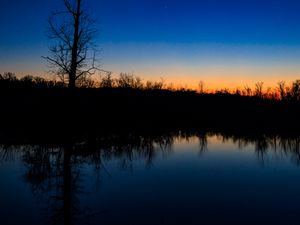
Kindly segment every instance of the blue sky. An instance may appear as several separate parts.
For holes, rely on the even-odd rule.
[[[113,71],[116,75],[120,72],[132,72],[146,79],[156,79],[162,77],[169,82],[192,85],[203,79],[210,86],[231,86],[242,85],[260,80],[271,83],[281,80],[292,80],[300,77],[300,1],[292,0],[196,0],[85,0],[90,12],[97,20],[97,26],[99,30],[98,45],[102,50],[100,57],[104,69]],[[0,11],[0,72],[11,71],[20,74],[30,73],[36,75],[42,75],[47,74],[47,63],[41,59],[41,55],[47,55],[47,49],[49,42],[46,36],[47,19],[52,11],[61,7],[62,0],[0,0],[1,4]]]

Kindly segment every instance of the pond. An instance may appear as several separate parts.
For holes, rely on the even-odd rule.
[[[1,224],[9,225],[20,224],[36,225],[45,224],[129,224],[133,225],[148,224],[298,224],[300,196],[300,138],[296,137],[291,138],[278,136],[240,137],[217,134],[207,134],[187,135],[179,133],[175,134],[147,137],[135,135],[102,137],[98,139],[97,144],[81,143],[61,146],[31,145],[0,145],[0,212]]]

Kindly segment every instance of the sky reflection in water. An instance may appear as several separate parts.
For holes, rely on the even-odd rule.
[[[0,180],[1,184],[0,218],[4,224],[106,224],[198,224],[202,222],[206,224],[220,223],[243,224],[296,224],[300,194],[299,138],[273,138],[265,137],[258,139],[229,137],[210,135],[195,137],[164,137],[149,139],[137,136],[130,144],[124,140],[114,144],[107,144],[90,154],[82,154],[75,150],[86,146],[77,145],[72,153],[64,148],[49,148],[38,146],[5,146],[1,147]]]

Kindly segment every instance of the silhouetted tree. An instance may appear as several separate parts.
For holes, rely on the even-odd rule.
[[[243,95],[247,96],[251,96],[252,94],[252,90],[247,84],[244,88],[243,93]]]
[[[297,81],[294,81],[290,90],[290,95],[292,99],[293,100],[295,100],[299,101],[300,99],[300,80],[295,80]]]
[[[286,86],[284,81],[280,81],[279,83],[278,81],[278,92],[279,90],[281,100],[284,100],[286,97]]]
[[[109,73],[105,74],[104,78],[103,76],[100,82],[100,87],[103,88],[113,88],[114,86],[115,81],[112,77],[112,73]]]
[[[199,88],[199,92],[200,94],[204,94],[205,91],[204,88],[205,85],[203,81],[201,81],[203,80],[199,81],[198,88]]]
[[[164,83],[164,79],[163,81],[162,77],[160,81],[147,81],[146,84],[145,88],[149,90],[162,90],[164,88],[165,84]]]
[[[255,96],[259,97],[260,98],[264,97],[263,96],[263,86],[264,82],[258,82],[256,83],[255,84]]]
[[[120,77],[116,80],[118,87],[123,88],[133,88],[134,86],[135,81],[135,77],[133,74],[123,73],[122,73],[118,76]]]
[[[75,88],[76,84],[76,81],[81,80],[86,77],[94,74],[99,69],[96,63],[95,53],[96,51],[95,40],[97,31],[95,28],[95,21],[91,17],[87,10],[83,6],[84,0],[63,0],[64,6],[64,10],[55,12],[51,15],[48,22],[49,24],[49,38],[57,42],[55,45],[49,48],[51,56],[44,57],[49,63],[53,70],[59,77],[63,81],[67,80],[69,88]]]

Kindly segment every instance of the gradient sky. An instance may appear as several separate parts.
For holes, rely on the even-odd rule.
[[[162,77],[169,83],[196,86],[199,81],[203,80],[207,87],[214,88],[251,86],[257,81],[263,81],[268,85],[275,85],[277,81],[283,80],[290,81],[300,78],[300,0],[294,0],[126,0],[86,0],[92,15],[97,19],[99,31],[98,45],[102,50],[100,57],[103,69],[113,71],[116,76],[120,72],[129,72],[146,79],[156,80]],[[46,36],[47,19],[51,12],[60,7],[62,0],[0,0],[0,73],[10,71],[21,75],[28,74],[47,76],[47,63],[40,57],[48,53],[49,42]]]

